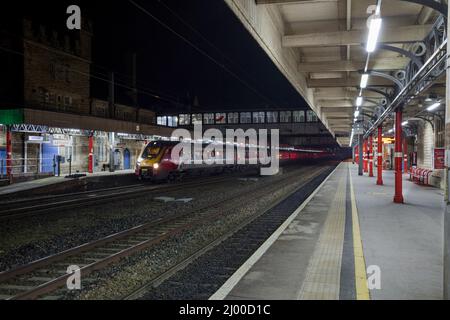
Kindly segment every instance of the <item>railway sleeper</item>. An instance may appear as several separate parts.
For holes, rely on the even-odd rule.
[[[45,296],[41,298],[37,299],[39,300],[48,301],[53,301],[60,300],[64,297],[62,296],[58,296],[52,295],[54,296]]]
[[[122,249],[107,247],[101,247],[103,248],[98,248],[96,252],[112,255],[112,254],[117,253],[121,251],[122,251]]]
[[[3,291],[9,290],[12,291],[24,292],[29,291],[35,288],[35,286],[25,285],[3,284],[5,285],[0,285],[0,290]]]

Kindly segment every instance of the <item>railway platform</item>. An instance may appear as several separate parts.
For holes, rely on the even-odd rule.
[[[443,299],[443,293],[442,190],[420,186],[408,181],[408,176],[404,175],[404,188],[405,204],[395,204],[392,200],[394,192],[394,172],[384,172],[384,186],[376,186],[376,179],[358,175],[357,166],[350,163],[342,163],[329,177],[259,249],[210,299],[215,300],[271,299],[276,300],[314,300],[318,299],[335,300],[358,300],[423,299]]]
[[[0,187],[0,197],[6,197],[14,194],[33,193],[51,193],[60,189],[64,190],[69,185],[67,183],[75,185],[79,183],[85,183],[89,181],[94,183],[98,183],[116,177],[132,176],[134,173],[134,169],[129,170],[123,170],[112,172],[106,171],[96,172],[91,174],[87,173],[85,176],[77,178],[66,178],[62,176],[60,177],[55,176],[46,178],[22,182]]]

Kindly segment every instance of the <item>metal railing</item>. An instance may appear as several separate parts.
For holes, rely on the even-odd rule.
[[[58,174],[58,167],[57,156],[50,158],[15,158],[8,160],[4,158],[0,159],[0,178],[4,179],[8,177],[8,171],[14,176],[18,176],[30,174],[42,174],[46,173],[56,175]]]

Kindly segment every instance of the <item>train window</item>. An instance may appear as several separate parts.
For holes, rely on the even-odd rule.
[[[202,124],[202,118],[203,118],[202,114],[193,114],[192,117],[192,124],[194,125],[198,124]]]
[[[300,111],[293,111],[293,121],[298,123],[302,123],[305,122],[305,112],[302,110],[298,110]]]
[[[190,125],[190,114],[180,114],[179,117],[179,124],[182,125]]]
[[[217,124],[226,124],[227,117],[226,113],[216,113],[215,118],[216,125]]]
[[[278,123],[278,112],[274,111],[276,112],[267,112],[267,123]]]
[[[317,116],[313,111],[309,110],[307,112],[307,122],[317,122],[318,120]]]
[[[231,113],[228,113],[228,123],[231,124],[238,124],[239,122],[239,113],[235,112]]]
[[[253,123],[257,123],[255,124],[261,123],[265,123],[265,112],[254,112],[253,115]]]
[[[252,123],[251,122],[251,112],[241,112],[240,115],[240,122],[244,124]]]
[[[163,160],[167,161],[171,160],[171,156],[172,148],[167,148],[164,155]]]
[[[281,111],[280,114],[280,122],[283,123],[290,123],[292,120],[292,115],[291,111]]]
[[[160,146],[156,144],[152,144],[152,145],[147,146],[143,153],[142,158],[152,159],[157,157],[159,154],[161,150],[161,148]]]
[[[212,124],[216,123],[214,121],[214,113],[205,113],[204,116],[204,124]]]

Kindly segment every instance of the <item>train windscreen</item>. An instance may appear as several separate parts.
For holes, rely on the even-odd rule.
[[[153,144],[149,144],[145,149],[142,155],[142,158],[147,159],[152,159],[158,156],[161,150],[161,146],[159,144],[151,143]]]

